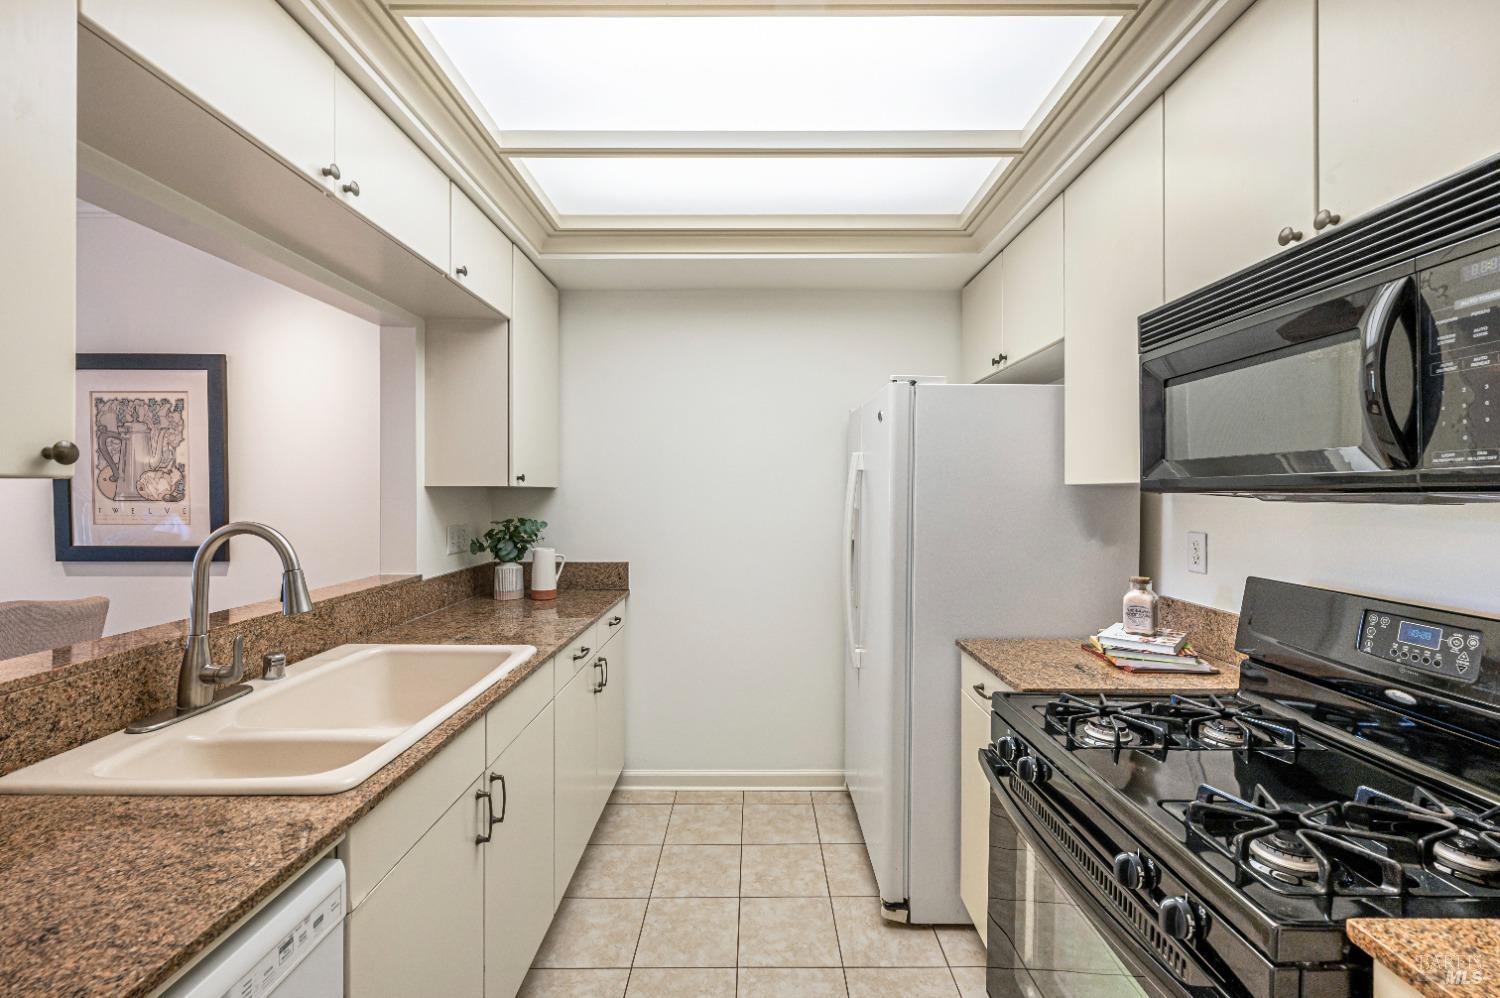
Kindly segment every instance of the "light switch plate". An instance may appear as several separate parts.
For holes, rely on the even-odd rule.
[[[467,553],[469,542],[469,531],[466,525],[449,525],[447,529],[447,537],[446,554],[453,555]]]
[[[1208,536],[1206,532],[1187,532],[1188,546],[1187,570],[1191,573],[1198,574],[1208,574],[1208,554],[1207,550]]]

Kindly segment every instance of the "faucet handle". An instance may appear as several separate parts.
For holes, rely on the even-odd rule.
[[[286,674],[287,657],[283,652],[274,651],[264,655],[262,659],[263,669],[262,678],[268,681],[272,681],[284,679]]]
[[[232,663],[223,682],[229,684],[241,682],[244,675],[244,662],[243,658],[244,636],[240,634],[233,639],[232,648]]]

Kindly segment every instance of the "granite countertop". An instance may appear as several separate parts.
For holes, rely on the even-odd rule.
[[[1104,693],[1120,691],[1174,691],[1231,692],[1239,689],[1239,670],[1237,664],[1218,660],[1213,662],[1220,670],[1217,674],[1191,675],[1164,673],[1132,673],[1114,668],[1082,650],[1080,639],[989,639],[959,639],[958,646],[1006,684],[1017,691],[1048,693]]]
[[[1363,918],[1346,921],[1349,940],[1424,995],[1434,998],[1495,998],[1500,995],[1500,919],[1395,919]]]
[[[340,838],[350,826],[459,733],[627,594],[625,590],[564,590],[553,604],[470,599],[367,636],[369,642],[427,644],[532,644],[538,654],[355,789],[327,796],[152,797],[44,795],[0,797],[0,995],[147,995]]]

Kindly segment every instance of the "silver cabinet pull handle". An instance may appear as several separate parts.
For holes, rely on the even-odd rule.
[[[623,618],[617,615],[611,618],[608,622],[608,626],[612,627],[617,626],[623,622]]]
[[[972,687],[976,694],[983,698],[988,699],[988,695],[982,684],[975,683]]]
[[[585,658],[590,654],[591,650],[588,646],[582,646],[572,657],[572,661],[579,661]]]
[[[342,191],[356,197],[360,196],[360,186],[357,181],[351,181],[340,186]]]
[[[1296,241],[1300,241],[1303,237],[1303,233],[1299,230],[1295,230],[1290,226],[1286,226],[1278,233],[1277,240],[1279,245],[1284,246]]]
[[[321,169],[321,174],[326,177],[336,180],[341,179],[341,173],[340,169],[336,163],[331,163]]]
[[[484,825],[485,830],[475,836],[475,845],[489,843],[493,837],[491,830],[496,821],[494,813],[492,794],[486,790],[477,790],[475,796],[476,801],[484,801],[489,821]]]
[[[65,440],[60,440],[49,446],[42,448],[40,453],[43,458],[64,465],[72,465],[78,460],[80,453],[78,446],[73,442]]]
[[[1320,231],[1325,228],[1338,224],[1341,220],[1341,215],[1332,212],[1325,208],[1320,210],[1315,217],[1314,222],[1314,229]]]
[[[501,801],[499,818],[494,817],[492,810],[490,818],[491,826],[505,821],[508,808],[508,793],[505,775],[492,772],[489,775],[489,782],[492,787],[497,781],[500,787]]]
[[[593,688],[593,693],[597,695],[604,689],[604,660],[601,656],[593,662],[594,667],[599,671],[600,678]]]
[[[456,268],[455,272],[457,276],[464,277],[468,276],[468,269],[466,265],[461,265]]]

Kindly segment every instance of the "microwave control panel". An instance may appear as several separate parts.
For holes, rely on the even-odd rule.
[[[1423,347],[1424,393],[1429,401],[1426,407],[1431,427],[1422,465],[1433,468],[1500,466],[1500,247],[1421,272],[1420,291],[1432,317]]]
[[[1415,670],[1434,673],[1463,682],[1473,682],[1478,678],[1484,651],[1482,632],[1410,619],[1371,609],[1364,612],[1357,644],[1361,651]]]

